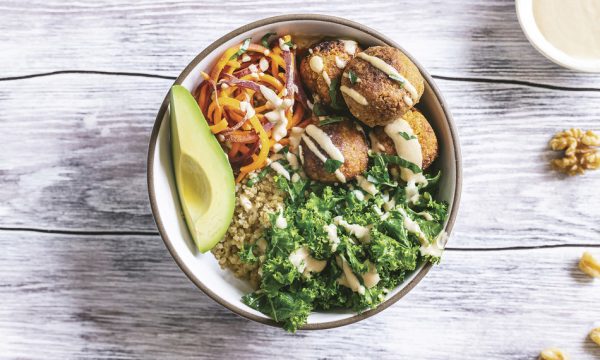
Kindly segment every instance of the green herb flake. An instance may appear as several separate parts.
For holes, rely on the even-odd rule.
[[[328,93],[330,97],[331,101],[331,107],[336,110],[341,110],[344,108],[342,104],[341,106],[340,100],[338,95],[339,83],[339,78],[336,78],[332,79],[330,84]]]
[[[348,76],[351,83],[352,84],[356,84],[358,81],[358,76],[351,70],[348,71]]]
[[[329,173],[333,173],[335,172],[342,166],[343,162],[337,160],[331,159],[327,159],[325,162],[324,166],[326,171]]]
[[[251,39],[252,38],[248,38],[244,40],[244,41],[237,52],[231,56],[229,60],[234,60],[238,57],[246,52],[249,46]]]
[[[408,141],[410,140],[417,139],[414,135],[410,135],[406,132],[401,131],[400,133],[399,131],[399,135],[404,138],[404,139]]]
[[[251,187],[257,183],[261,180],[267,175],[268,169],[266,166],[260,173],[253,177],[248,180],[246,184],[249,187]]]
[[[312,111],[314,115],[318,116],[322,116],[326,115],[326,112],[322,104],[320,103],[315,103],[313,106]]]
[[[273,32],[267,32],[261,39],[261,43],[265,48],[269,48],[269,44],[268,39],[272,36],[276,35],[277,34]]]
[[[400,86],[401,88],[404,87],[405,79],[397,75],[393,74],[388,74],[389,78],[396,81],[400,83]]]
[[[415,174],[423,172],[422,171],[422,169],[417,165],[405,159],[392,155],[380,154],[385,161],[390,164],[398,165],[401,167],[406,168],[410,170]]]
[[[340,122],[346,120],[346,118],[342,116],[329,116],[327,117],[322,118],[324,119],[320,119],[319,125],[321,126],[335,123]]]

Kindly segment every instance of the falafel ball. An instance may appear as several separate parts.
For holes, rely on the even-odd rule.
[[[331,82],[337,79],[338,83],[346,65],[354,56],[354,55],[362,50],[354,40],[328,40],[319,43],[310,48],[306,57],[302,59],[299,70],[303,81],[314,97],[315,93],[322,104],[331,105],[332,100],[329,92]],[[338,93],[339,102],[343,104],[340,93]]]
[[[365,134],[359,124],[351,120],[345,120],[343,121],[329,124],[317,127],[313,124],[308,126],[301,140],[303,159],[302,164],[305,172],[309,178],[320,182],[333,183],[340,182],[340,179],[336,176],[335,172],[328,172],[322,157],[329,159],[333,157],[328,152],[311,133],[319,133],[318,129],[322,130],[330,139],[333,146],[339,150],[343,156],[344,160],[343,164],[338,169],[345,178],[346,181],[350,181],[368,169],[368,145],[365,138]],[[319,155],[312,151],[306,139],[318,148]],[[316,131],[308,127],[316,127]]]
[[[422,166],[423,170],[427,169],[433,162],[437,158],[439,150],[437,138],[433,129],[425,117],[420,111],[414,109],[407,112],[401,117],[408,122],[419,142],[421,149],[423,161]],[[384,127],[379,126],[372,129],[369,135],[372,142],[373,151],[380,152],[391,155],[397,155],[395,145],[393,141],[385,132]]]
[[[362,53],[357,54],[348,64],[344,71],[341,84],[343,97],[351,113],[358,119],[369,127],[387,124],[401,116],[418,103],[424,91],[424,80],[415,64],[403,53],[398,49],[387,46],[375,46],[369,48]],[[392,79],[385,71],[392,70],[389,65],[403,77],[396,80]]]

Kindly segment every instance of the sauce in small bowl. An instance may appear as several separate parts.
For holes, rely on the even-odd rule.
[[[540,53],[561,66],[575,70],[590,72],[600,72],[600,0],[516,0],[517,13],[520,24],[529,41]]]

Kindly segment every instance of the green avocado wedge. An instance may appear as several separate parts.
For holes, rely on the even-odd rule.
[[[224,236],[232,220],[235,203],[235,183],[232,169],[226,155],[215,137],[212,133],[200,109],[195,100],[188,90],[182,86],[176,85],[171,88],[170,98],[171,140],[174,171],[180,201],[189,231],[200,252],[205,253],[214,247]]]

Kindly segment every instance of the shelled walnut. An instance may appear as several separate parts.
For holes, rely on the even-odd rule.
[[[597,148],[600,144],[600,136],[589,130],[585,131],[573,128],[573,129],[562,131],[556,134],[549,143],[552,150],[559,151],[564,151],[564,157],[558,159],[554,159],[551,163],[554,169],[572,176],[583,174],[585,170],[600,169],[600,155]]]
[[[541,352],[539,358],[541,360],[568,360],[569,356],[567,355],[559,349],[557,348],[550,348]]]
[[[596,343],[596,344],[600,345],[600,327],[598,327],[593,329],[592,329],[590,333],[589,334],[590,339]]]
[[[600,277],[600,262],[596,260],[590,252],[586,251],[582,256],[579,265],[580,270],[585,273],[592,277]]]

